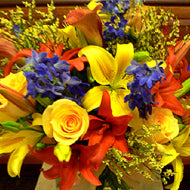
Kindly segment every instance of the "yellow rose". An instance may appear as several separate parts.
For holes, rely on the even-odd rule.
[[[154,107],[152,111],[152,114],[148,116],[146,123],[146,125],[159,125],[159,127],[158,127],[161,131],[157,133],[154,134],[154,139],[155,137],[156,142],[161,144],[166,143],[174,138],[179,134],[179,130],[178,121],[174,116],[171,110],[164,108],[160,108]]]
[[[89,119],[87,111],[78,105],[74,102],[68,99],[62,99],[55,101],[53,104],[48,106],[45,110],[42,116],[43,127],[44,131],[48,137],[52,138],[53,137],[56,141],[61,143],[65,145],[70,145],[72,144],[80,138],[81,138],[86,134],[89,124]]]
[[[23,117],[24,117],[30,114],[31,113],[27,110],[22,109],[24,108],[19,107],[16,105],[7,100],[4,96],[0,95],[0,123],[4,122],[5,121],[16,121],[18,118]],[[23,72],[19,72],[15,74],[11,73],[7,76],[5,78],[1,78],[0,80],[0,84],[4,85],[24,95],[26,94],[27,90],[27,81],[24,75],[23,76]],[[35,104],[35,100],[30,99],[30,106],[34,106]],[[11,95],[14,97],[14,94]],[[23,100],[22,98],[21,102]]]

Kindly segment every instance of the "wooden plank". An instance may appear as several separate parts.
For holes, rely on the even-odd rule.
[[[176,6],[181,6],[190,5],[190,0],[144,0],[144,4],[149,5],[167,5],[171,6],[175,5]]]
[[[83,5],[88,3],[89,2],[91,1],[89,0],[54,0],[54,4],[57,6],[66,5]],[[15,7],[16,5],[23,6],[22,1],[24,0],[0,0],[0,8],[5,7]],[[36,4],[42,6],[46,6],[47,3],[51,3],[51,0],[36,0]]]

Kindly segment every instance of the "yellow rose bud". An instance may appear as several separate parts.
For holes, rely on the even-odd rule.
[[[56,141],[61,143],[65,145],[70,145],[77,141],[78,139],[83,137],[86,133],[89,126],[89,119],[87,111],[78,105],[74,102],[68,99],[61,99],[56,101],[51,105],[47,107],[42,115],[42,119],[43,127],[44,131],[48,137],[52,138],[53,137]]]
[[[71,157],[71,152],[72,154],[70,146],[61,144],[62,143],[58,143],[54,148],[54,155],[57,156],[58,160],[61,162],[65,161],[68,162],[69,162],[69,161]]]
[[[161,131],[157,133],[154,134],[154,139],[155,137],[156,142],[161,144],[166,143],[174,138],[179,134],[179,130],[178,121],[174,116],[171,110],[164,108],[160,108],[154,107],[152,111],[152,114],[148,116],[146,123],[146,125],[159,125],[159,127],[158,127]]]

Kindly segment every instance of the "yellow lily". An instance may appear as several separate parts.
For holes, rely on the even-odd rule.
[[[20,172],[23,161],[25,157],[29,151],[28,145],[30,145],[32,147],[34,146],[43,134],[35,131],[29,130],[22,130],[16,133],[9,131],[0,136],[0,154],[8,153],[12,153],[11,154],[9,158],[7,167],[8,173],[11,177],[16,177],[17,175],[20,176]],[[40,130],[40,128],[36,128],[36,127],[34,128]]]
[[[169,164],[170,163],[172,164],[175,174],[176,172],[174,179],[174,183],[165,187],[167,189],[174,190],[178,190],[181,182],[183,178],[183,172],[184,166],[180,156],[190,156],[190,136],[189,138],[190,130],[190,126],[187,126],[186,128],[182,130],[178,136],[168,145],[165,145],[157,144],[158,149],[162,152],[166,153],[167,154],[163,156],[161,161],[164,166]]]
[[[129,76],[125,76],[125,70],[130,63],[133,58],[134,54],[134,49],[132,43],[127,44],[117,44],[117,49],[115,58],[108,52],[103,48],[96,46],[88,46],[84,48],[79,52],[79,56],[85,55],[89,62],[92,75],[95,81],[100,84],[100,86],[96,86],[89,90],[86,94],[83,100],[83,106],[89,111],[90,111],[100,106],[100,103],[102,98],[103,92],[105,89],[109,92],[111,99],[111,105],[113,113],[115,116],[129,113],[130,110],[127,103],[124,103],[124,98],[129,92],[126,85],[129,80],[130,80]]]

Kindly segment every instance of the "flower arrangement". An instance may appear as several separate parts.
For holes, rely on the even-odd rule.
[[[60,179],[59,190],[70,190],[74,184],[79,174],[100,190],[106,185],[114,189],[131,189],[130,182],[126,180],[126,176],[141,175],[141,181],[147,183],[155,178],[161,180],[165,187],[174,190],[178,190],[183,177],[183,163],[181,157],[190,157],[190,122],[189,118],[190,108],[189,96],[190,86],[190,70],[185,56],[190,46],[190,35],[186,35],[183,40],[179,40],[179,22],[171,12],[167,12],[157,7],[145,7],[142,3],[134,1],[110,0],[91,1],[85,8],[78,7],[65,15],[63,27],[53,13],[55,8],[53,2],[47,6],[47,14],[38,10],[34,0],[30,3],[23,2],[29,13],[25,14],[19,6],[15,11],[5,12],[1,11],[0,26],[0,48],[2,76],[0,82],[0,155],[10,153],[7,170],[11,177],[19,176],[24,157],[30,152],[37,158],[51,165],[50,169],[46,170],[42,169],[44,176],[49,179]],[[171,176],[175,176],[172,184],[166,185]],[[163,168],[169,164],[173,165],[173,170]],[[172,27],[168,28],[168,22],[173,21]],[[99,171],[99,175],[95,175],[95,171]],[[42,19],[37,19],[38,14]]]

